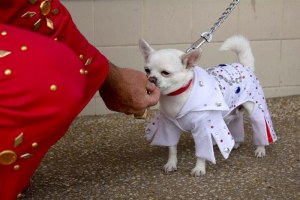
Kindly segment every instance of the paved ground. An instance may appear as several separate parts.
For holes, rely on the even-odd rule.
[[[144,138],[143,132],[146,121],[142,120],[135,120],[120,114],[114,114],[103,116],[80,117],[75,120],[66,136],[55,145],[48,153],[32,180],[32,184],[25,194],[24,199],[32,199],[36,200],[45,199],[57,200],[64,199],[80,200],[89,199],[111,200],[128,199],[153,199],[157,200],[170,199],[235,199],[276,199],[280,200],[293,199],[300,199],[300,96],[268,99],[268,103],[272,114],[274,126],[280,139],[267,148],[267,157],[261,159],[254,157],[254,147],[251,143],[251,131],[248,124],[246,124],[247,140],[240,148],[232,153],[228,160],[224,160],[216,148],[217,160],[216,166],[209,163],[207,167],[207,174],[199,178],[190,177],[190,171],[195,164],[194,151],[194,144],[190,134],[185,134],[180,141],[178,153],[179,162],[177,172],[168,175],[164,174],[162,167],[166,161],[168,152],[166,148],[160,147],[151,147]]]

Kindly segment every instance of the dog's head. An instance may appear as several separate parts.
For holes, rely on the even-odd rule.
[[[184,86],[193,76],[192,68],[201,55],[200,50],[193,50],[188,53],[183,52],[175,49],[170,49],[154,50],[145,40],[141,39],[139,43],[139,47],[141,51],[145,61],[145,71],[148,77],[149,81],[153,82],[156,86],[160,88],[161,94],[165,95],[174,91]]]

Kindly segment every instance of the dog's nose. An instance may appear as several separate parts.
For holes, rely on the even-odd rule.
[[[157,78],[152,76],[153,77],[149,77],[148,80],[156,85],[157,83]]]

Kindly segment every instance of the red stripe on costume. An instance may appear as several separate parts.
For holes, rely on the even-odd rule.
[[[268,123],[267,122],[265,118],[266,129],[267,131],[268,141],[269,143],[273,142],[273,138],[272,138]]]

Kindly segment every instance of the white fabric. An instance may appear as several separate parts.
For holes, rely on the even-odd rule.
[[[160,111],[150,122],[146,128],[146,138],[150,140],[152,145],[171,146],[178,144],[181,132],[191,132],[195,141],[196,156],[210,161],[214,163],[216,162],[213,149],[213,139],[218,146],[224,158],[227,159],[234,145],[234,140],[240,142],[244,140],[243,119],[241,115],[235,119],[227,126],[223,119],[231,112],[240,105],[248,101],[255,102],[254,110],[250,117],[252,123],[254,135],[253,139],[255,145],[268,145],[270,141],[276,141],[277,138],[273,128],[270,116],[262,90],[258,80],[252,71],[247,67],[235,63],[231,65],[223,65],[205,70],[197,66],[193,69],[195,75],[190,96],[175,119],[170,118]],[[267,126],[270,132],[269,139],[267,132]]]

